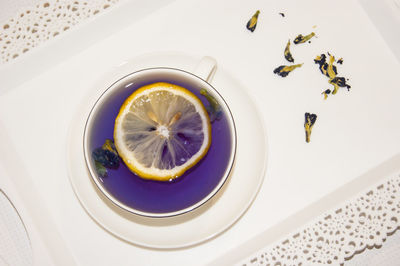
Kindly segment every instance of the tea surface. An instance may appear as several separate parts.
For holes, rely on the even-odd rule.
[[[108,169],[108,177],[98,179],[102,182],[104,188],[119,201],[130,207],[144,212],[159,213],[175,212],[184,209],[193,205],[200,201],[210,193],[219,183],[228,167],[232,149],[231,145],[232,137],[231,130],[227,118],[228,114],[224,113],[219,120],[215,120],[212,124],[212,137],[210,149],[203,159],[177,179],[167,182],[148,180],[143,179],[130,171],[126,165],[122,162],[117,170]],[[93,124],[92,135],[89,145],[90,151],[102,145],[106,139],[113,139],[114,123],[117,115],[121,106],[127,97],[142,86],[157,82],[167,82],[181,86],[191,91],[207,106],[209,102],[202,96],[197,88],[193,88],[185,84],[163,79],[144,83],[126,84],[125,89],[108,101],[106,106],[96,117]]]

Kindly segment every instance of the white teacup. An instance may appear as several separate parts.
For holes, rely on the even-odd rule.
[[[227,104],[223,98],[210,83],[216,70],[216,61],[208,56],[201,60],[194,73],[178,69],[162,67],[143,69],[122,77],[106,89],[96,102],[88,116],[85,128],[83,144],[86,164],[91,177],[98,188],[112,203],[125,210],[134,214],[150,217],[165,217],[179,215],[194,210],[212,198],[222,187],[230,175],[234,162],[236,150],[236,132],[234,120]],[[132,173],[128,177],[126,169],[111,170],[112,174],[105,178],[101,178],[97,173],[92,154],[93,149],[101,145],[99,139],[105,138],[106,132],[108,137],[113,138],[110,132],[120,105],[136,89],[148,84],[160,81],[180,85],[188,88],[198,96],[200,89],[206,89],[209,94],[216,99],[222,108],[223,118],[212,124],[212,128],[219,132],[214,132],[209,153],[195,166],[189,170],[189,175],[185,177],[186,173],[175,182],[166,183],[155,181],[144,180]],[[223,127],[229,129],[225,139],[222,134]],[[127,168],[124,164],[119,168]],[[206,100],[202,99],[203,103],[207,104]],[[224,163],[218,164],[219,159]]]

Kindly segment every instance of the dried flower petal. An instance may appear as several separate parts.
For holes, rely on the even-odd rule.
[[[327,58],[325,54],[322,54],[318,56],[314,59],[314,62],[319,65],[319,70],[320,68],[321,73],[329,78],[328,82],[334,87],[332,94],[336,94],[339,88],[341,87],[345,87],[349,90],[351,87],[350,85],[346,84],[346,79],[343,77],[338,77],[337,74],[337,68],[334,64],[335,60],[334,56],[328,53],[329,57],[329,64],[326,60]],[[337,61],[338,63],[341,59],[341,62],[343,62],[342,58]],[[327,96],[328,95],[325,95],[325,100]]]
[[[278,75],[282,77],[286,77],[290,72],[297,68],[302,66],[304,64],[295,64],[297,65],[285,66],[287,65],[282,65],[276,68],[273,72]]]
[[[211,123],[215,121],[216,120],[220,120],[222,116],[222,109],[220,105],[216,99],[210,94],[208,92],[206,89],[201,89],[200,92],[207,100],[209,104],[210,105],[206,106],[206,109],[209,114],[210,120]]]
[[[286,46],[284,51],[284,55],[285,59],[292,63],[294,62],[294,60],[290,51],[290,40],[288,40],[288,42]]]
[[[118,155],[117,155],[113,152],[100,148],[96,148],[92,153],[93,158],[96,162],[97,161],[107,168],[118,168],[120,160]]]
[[[294,43],[297,44],[304,43],[308,41],[314,36],[315,36],[315,33],[313,32],[309,34],[305,36],[304,36],[301,34],[300,34],[294,39]]]
[[[119,167],[120,161],[116,148],[113,141],[108,139],[107,139],[104,144],[100,147],[95,149],[92,153],[92,157],[95,162],[96,171],[100,177],[106,177],[107,175],[107,169],[105,168],[115,169]]]
[[[336,94],[336,93],[339,88],[340,87],[344,87],[348,90],[352,87],[346,83],[346,79],[343,77],[336,77],[334,78],[329,80],[329,83],[333,85],[334,86],[334,90],[333,90],[332,94]]]
[[[320,94],[323,94],[324,95],[324,99],[326,100],[328,96],[331,92],[331,91],[332,90],[328,89],[326,90]]]
[[[95,165],[96,171],[99,176],[100,177],[102,178],[107,177],[108,173],[107,174],[107,170],[100,162],[96,161],[95,160]]]
[[[304,125],[306,137],[306,142],[309,143],[310,141],[311,132],[314,125],[316,121],[317,117],[317,115],[315,114],[311,114],[307,112],[306,114],[305,112],[305,121]]]
[[[257,25],[258,17],[260,13],[260,12],[258,9],[256,12],[248,22],[247,21],[246,28],[252,32],[254,32],[255,29]]]

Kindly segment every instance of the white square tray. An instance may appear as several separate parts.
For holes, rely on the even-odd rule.
[[[275,2],[257,1],[249,3],[237,0],[228,2],[202,1],[177,1],[155,12],[151,15],[92,45],[85,50],[54,64],[44,72],[15,86],[0,89],[0,120],[9,142],[6,147],[14,147],[21,160],[16,163],[4,166],[12,174],[17,166],[25,168],[29,176],[14,176],[19,179],[29,178],[34,185],[30,190],[39,194],[45,202],[66,245],[81,265],[169,264],[174,265],[205,264],[270,228],[302,209],[399,153],[400,147],[400,106],[398,102],[400,92],[397,81],[400,65],[357,1],[337,1],[333,4],[319,0]],[[247,88],[247,93],[256,99],[257,107],[262,111],[268,139],[268,165],[264,183],[254,203],[238,223],[218,237],[201,245],[186,249],[163,251],[142,248],[123,242],[101,229],[83,210],[73,192],[68,179],[66,166],[67,132],[74,112],[87,90],[112,68],[135,56],[148,52],[170,50],[199,55],[211,55]],[[313,60],[315,56],[328,51],[344,59],[344,64],[338,66],[340,74],[348,77],[352,88],[349,92],[342,90],[324,102],[320,93],[328,87],[327,79],[321,75]],[[318,34],[311,43],[291,47],[296,62],[304,62],[303,67],[294,71],[285,79],[272,74],[274,68],[284,63],[283,50],[288,38],[293,38],[300,33],[307,34],[313,30]],[[19,80],[20,73],[30,70],[24,68],[24,57],[2,69],[3,79]],[[314,127],[311,143],[304,143],[304,112],[318,113],[318,119]],[[50,57],[61,50],[48,45],[33,55],[27,65],[31,68]],[[245,23],[258,8],[261,12],[256,32],[251,33],[245,29]],[[79,29],[54,41],[61,41],[64,37],[79,42]],[[6,162],[7,152],[0,155],[0,163]],[[283,19],[278,12],[283,12],[287,15]],[[337,201],[343,199],[337,194]]]

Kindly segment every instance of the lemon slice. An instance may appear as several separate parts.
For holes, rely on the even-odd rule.
[[[121,107],[115,122],[114,133],[114,140],[118,153],[130,170],[143,178],[164,181],[171,180],[182,175],[187,170],[199,162],[205,155],[210,147],[211,139],[211,129],[210,120],[206,110],[201,101],[190,91],[180,86],[163,82],[158,82],[140,88],[128,97]]]

